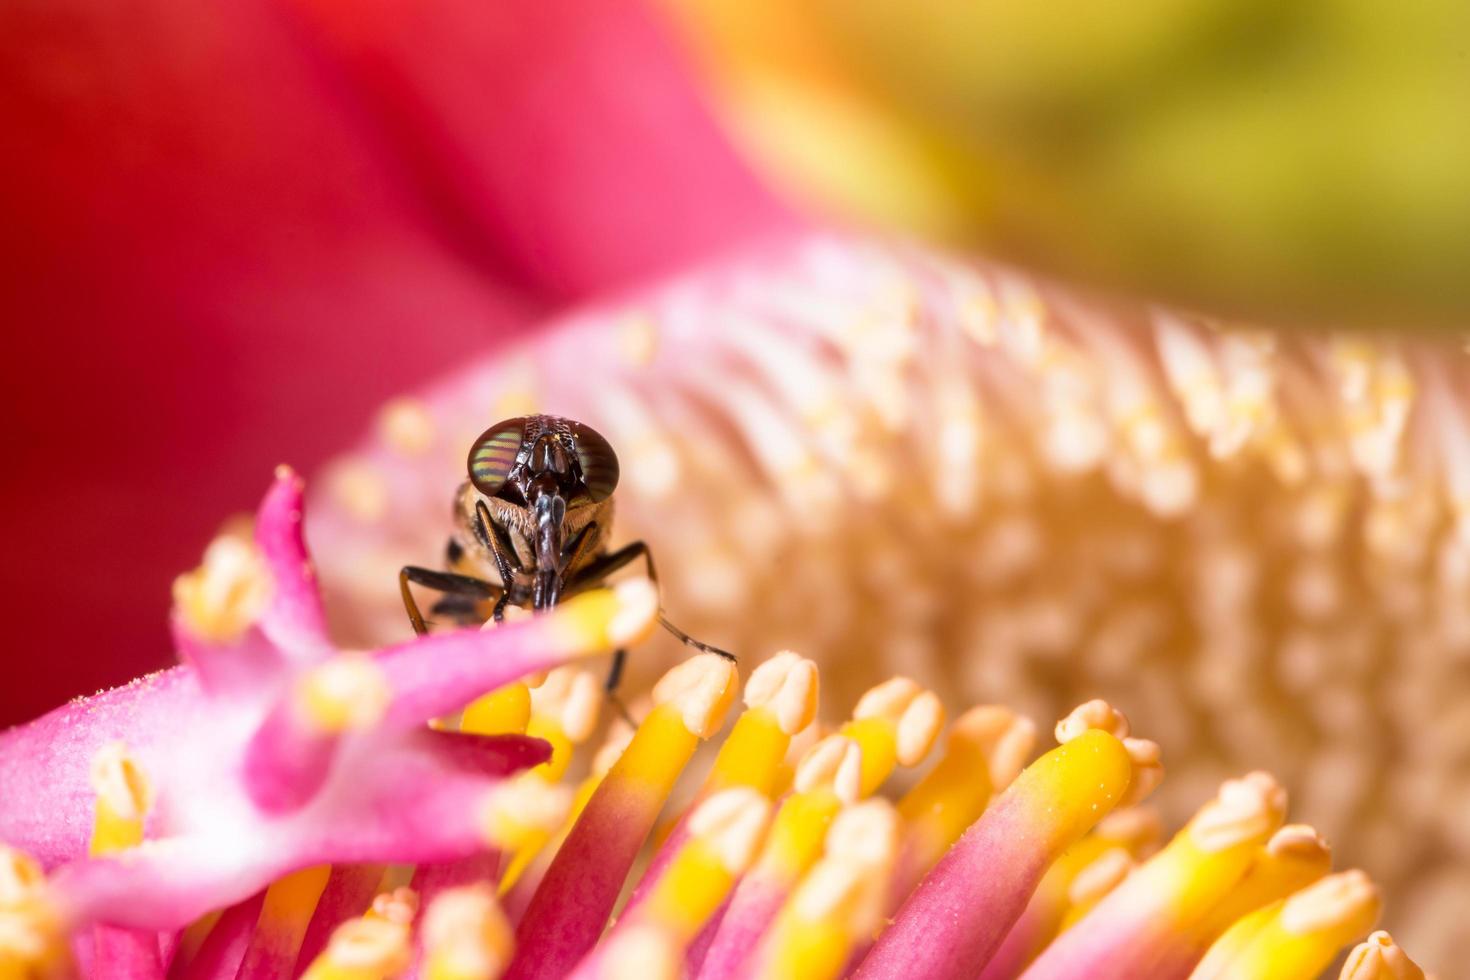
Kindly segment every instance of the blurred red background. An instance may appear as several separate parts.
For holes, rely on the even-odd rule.
[[[425,6],[394,0],[251,0],[227,5],[184,5],[157,0],[14,0],[0,9],[0,309],[9,333],[1,388],[11,435],[0,490],[0,539],[6,548],[0,726],[171,661],[165,623],[171,577],[192,565],[223,517],[252,506],[276,462],[308,470],[363,429],[376,404],[468,355],[526,329],[550,309],[654,275],[788,221],[717,135],[660,23],[635,4],[569,0],[515,6],[455,0]]]

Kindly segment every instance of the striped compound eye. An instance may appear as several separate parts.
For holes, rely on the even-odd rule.
[[[619,464],[612,447],[602,435],[581,422],[569,421],[568,425],[581,471],[583,482],[592,501],[601,503],[613,494],[619,480]]]
[[[488,496],[493,496],[502,488],[515,464],[523,439],[527,418],[517,417],[499,423],[484,432],[473,444],[468,459],[469,476],[476,489]]]

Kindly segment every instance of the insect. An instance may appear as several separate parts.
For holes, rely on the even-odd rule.
[[[609,575],[642,557],[651,580],[658,581],[648,544],[638,540],[613,551],[607,550],[620,464],[606,438],[581,422],[547,414],[507,419],[485,430],[471,446],[467,460],[468,478],[456,491],[454,502],[455,529],[447,545],[448,572],[407,565],[399,573],[400,594],[414,631],[422,635],[429,629],[410,588],[410,582],[445,594],[430,610],[468,624],[482,618],[481,603],[493,601],[491,617],[501,622],[508,604],[544,611],[566,596],[600,585]],[[734,660],[734,655],[690,637],[660,614],[659,624],[688,646]],[[606,686],[609,694],[617,688],[627,651],[615,651]]]

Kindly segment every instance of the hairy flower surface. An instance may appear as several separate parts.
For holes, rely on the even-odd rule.
[[[1458,346],[1354,334],[1275,334],[1156,308],[1112,302],[900,244],[815,236],[569,318],[528,345],[484,359],[432,388],[385,406],[376,437],[325,471],[311,534],[322,552],[338,625],[365,644],[403,635],[393,576],[403,562],[433,563],[442,552],[450,497],[473,437],[498,419],[535,410],[582,418],[609,438],[622,460],[616,535],[651,542],[669,615],[695,634],[737,651],[797,648],[825,666],[830,691],[847,701],[888,672],[915,677],[951,702],[1002,700],[1029,717],[1049,718],[1098,695],[1147,720],[1182,772],[1157,798],[1168,820],[1182,823],[1211,786],[1235,773],[1268,766],[1295,788],[1299,811],[1396,896],[1389,926],[1441,962],[1470,962],[1456,907],[1470,896],[1470,841],[1457,800],[1470,797],[1464,746],[1470,741],[1470,469],[1464,353]],[[635,679],[669,663],[677,648],[661,640],[665,654],[634,657]]]

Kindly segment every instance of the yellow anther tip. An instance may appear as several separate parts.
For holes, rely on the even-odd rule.
[[[893,859],[898,846],[899,818],[894,806],[884,798],[874,798],[847,807],[834,818],[826,838],[826,853],[835,860],[854,863],[869,867],[880,867]]]
[[[625,752],[634,736],[634,730],[620,721],[611,727],[602,744],[593,755],[590,770],[595,777],[605,775]]]
[[[483,883],[444,890],[430,904],[426,912],[422,929],[422,940],[427,956],[445,975],[466,977],[494,977],[500,975],[509,963],[514,949],[514,932],[489,885]]]
[[[959,717],[952,726],[951,741],[964,740],[976,744],[986,756],[993,790],[999,792],[1009,785],[1023,769],[1035,746],[1037,725],[1029,719],[1018,715],[1008,708],[997,705],[981,705],[970,709]]]
[[[1164,768],[1159,745],[1150,740],[1129,737],[1122,740],[1133,768],[1128,791],[1119,805],[1133,806],[1145,799],[1160,785],[1164,777]]]
[[[750,787],[735,787],[710,796],[695,809],[689,819],[689,832],[719,856],[721,863],[733,874],[740,874],[753,860],[762,841],[771,816],[771,803],[761,794]]]
[[[366,654],[349,653],[335,656],[308,671],[302,678],[298,691],[298,703],[305,718],[315,727],[324,732],[337,733],[371,727],[381,719],[391,697],[391,691],[386,678],[376,663]]]
[[[652,925],[631,925],[613,933],[606,942],[601,975],[609,980],[676,980],[681,976],[683,963],[674,945]]]
[[[1264,846],[1270,856],[1279,860],[1304,861],[1314,861],[1330,854],[1330,845],[1312,826],[1300,824],[1290,824],[1282,827],[1274,833]]]
[[[1380,930],[1372,933],[1367,939],[1351,951],[1338,980],[1424,980],[1425,973],[1394,941],[1388,932]]]
[[[931,691],[922,691],[907,704],[898,720],[895,744],[897,761],[903,766],[913,766],[922,761],[929,752],[943,727],[945,720],[945,710],[939,697]]]
[[[1263,772],[1253,772],[1240,779],[1226,780],[1216,798],[1201,808],[1189,825],[1188,831],[1197,846],[1206,851],[1219,851],[1255,839],[1263,840],[1280,825],[1286,806],[1286,792],[1273,777]]]
[[[374,896],[370,908],[370,916],[405,925],[412,923],[418,913],[420,901],[418,893],[408,887],[400,887],[387,892],[380,893]]]
[[[215,538],[206,549],[202,565],[174,579],[172,591],[175,608],[190,632],[211,642],[228,643],[238,639],[260,616],[269,601],[272,584],[261,555],[253,542],[232,534],[224,534]]]
[[[910,678],[900,676],[891,678],[868,690],[859,700],[853,712],[853,719],[860,720],[875,717],[881,717],[897,723],[910,703],[923,692],[923,688]]]
[[[1086,905],[1095,902],[1111,891],[1126,878],[1136,864],[1131,855],[1124,848],[1112,848],[1104,852],[1079,872],[1068,887],[1068,899],[1074,905]]]
[[[1099,699],[1094,699],[1080,705],[1058,722],[1055,728],[1055,736],[1058,744],[1066,744],[1090,730],[1096,729],[1107,732],[1120,739],[1126,738],[1130,732],[1127,718],[1106,701]]]
[[[860,796],[862,761],[861,749],[855,741],[840,734],[833,734],[822,739],[809,749],[796,768],[793,784],[798,791],[806,792],[828,784],[843,802],[854,802]]]
[[[1298,935],[1341,929],[1367,931],[1377,919],[1381,909],[1381,896],[1378,889],[1365,872],[1355,869],[1326,877],[1296,893],[1287,899],[1281,910],[1280,923],[1285,931]]]
[[[819,676],[815,663],[790,651],[782,651],[760,665],[752,673],[745,687],[744,702],[748,708],[766,708],[773,713],[782,731],[788,735],[793,735],[807,727],[815,716],[818,702]]]
[[[45,874],[40,864],[24,852],[0,843],[0,906],[14,905],[33,895],[45,883]]]
[[[147,779],[122,742],[115,741],[105,745],[94,754],[89,767],[89,781],[100,802],[104,802],[115,816],[124,820],[139,821],[147,814],[151,800],[150,786]]]
[[[539,686],[532,689],[530,696],[532,708],[535,715],[547,718],[557,725],[571,744],[580,744],[586,741],[595,730],[603,697],[601,683],[589,672],[573,667],[562,667],[549,672]]]
[[[693,734],[702,739],[711,737],[721,726],[737,690],[738,674],[732,661],[715,654],[700,654],[679,664],[663,676],[653,689],[654,704],[671,706],[677,710],[686,728]]]
[[[572,793],[568,787],[552,784],[538,778],[519,778],[498,786],[489,793],[483,821],[488,844],[508,850],[513,850],[541,838],[561,825],[570,810]]]
[[[876,929],[882,919],[886,894],[886,885],[883,869],[859,863],[824,859],[817,864],[800,883],[791,901],[791,910],[799,920],[810,922],[838,922],[844,924],[853,935],[867,935]]]
[[[1159,840],[1163,834],[1164,826],[1163,819],[1157,810],[1147,805],[1116,810],[1110,813],[1097,824],[1095,832],[1099,837],[1116,842],[1136,853]]]
[[[334,931],[322,956],[328,964],[336,968],[366,971],[388,975],[395,974],[407,968],[411,960],[410,931],[407,925],[383,919],[365,917],[348,921]]]
[[[656,625],[659,603],[659,597],[656,585],[646,577],[618,583],[613,590],[617,605],[617,611],[607,625],[607,634],[610,645],[614,647],[630,646],[646,638]]]

